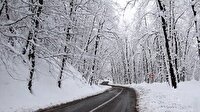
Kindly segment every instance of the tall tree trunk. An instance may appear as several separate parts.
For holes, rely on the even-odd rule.
[[[136,68],[136,63],[134,58],[133,60],[133,73],[134,71],[133,75],[133,79],[134,83],[138,84],[137,83],[137,79]]]
[[[35,46],[37,35],[38,30],[40,25],[38,19],[40,16],[42,10],[43,0],[39,0],[39,2],[38,0],[39,6],[35,5],[35,1],[33,0],[31,0],[31,8],[30,8],[32,13],[36,14],[32,16],[32,22],[33,30],[29,31],[28,39],[27,41],[25,51],[29,46],[29,52],[28,56],[29,60],[31,63],[30,73],[28,85],[28,90],[29,88],[30,93],[32,93],[32,86],[34,74],[35,68],[35,58],[36,46]],[[32,43],[28,42],[30,41],[34,42]]]
[[[32,92],[32,85],[33,79],[35,68],[35,47],[37,47],[33,44],[30,45],[32,48],[29,49],[29,53],[28,58],[29,56],[29,61],[31,62],[30,75],[29,77],[28,88],[31,94]]]
[[[58,87],[61,88],[62,82],[63,73],[66,62],[66,61],[68,57],[66,55],[62,57],[64,58],[62,60],[61,64],[62,62],[61,67],[60,74],[58,78],[59,78],[58,81]],[[70,30],[72,29],[70,23],[69,23],[68,27],[65,29],[64,29],[66,32],[66,40],[65,38],[66,44],[70,41],[71,37]],[[71,0],[70,5],[70,9],[69,16],[71,20],[73,20],[72,13],[73,15],[74,1],[75,0]],[[68,54],[70,51],[70,50],[65,44],[64,49],[64,53]]]
[[[198,51],[199,61],[200,59],[200,39],[199,34],[200,36],[199,32],[200,33],[198,26],[198,22],[196,16],[197,18],[197,11],[195,9],[195,5],[197,1],[196,0],[192,0],[193,4],[191,5],[194,17],[194,22],[195,26],[196,36],[198,47]]]
[[[126,37],[125,42],[125,50],[126,54],[125,52],[126,58],[125,56],[126,64],[126,69],[127,73],[128,83],[131,84],[132,82],[131,77],[130,68],[129,55],[128,43],[128,39]]]
[[[86,41],[86,45],[84,49],[85,53],[88,53],[89,46],[90,44],[93,40],[94,39],[91,39],[94,28],[95,23],[96,19],[96,16],[93,17],[92,28],[91,27],[90,31],[87,42]],[[84,57],[83,63],[83,67],[84,71],[88,71],[86,72],[90,71],[90,67],[89,67],[86,59]],[[87,79],[88,79],[89,73],[83,74],[86,76],[83,76]]]
[[[96,58],[98,50],[100,39],[100,34],[103,28],[104,23],[105,21],[101,22],[99,22],[99,26],[96,38],[95,42],[94,55],[95,57],[93,61],[92,70],[92,76],[90,77],[91,81],[90,79],[90,85],[92,85],[95,77],[94,76],[95,71],[97,68],[96,69],[97,63],[97,62]]]
[[[145,77],[145,82],[149,83],[150,79],[149,81],[149,66],[146,52],[145,51],[144,46],[142,50],[143,54],[142,52],[143,56],[143,70],[144,72],[143,73]]]
[[[178,47],[178,43],[179,41],[177,35],[175,23],[175,16],[174,7],[175,1],[173,0],[168,1],[170,2],[170,10],[169,8],[170,12],[170,16],[169,20],[170,18],[169,22],[170,21],[169,25],[170,23],[169,27],[170,33],[169,35],[172,41],[172,46],[173,52],[172,50],[173,54],[175,54],[173,57],[174,67],[177,78],[177,82],[180,82],[180,77],[178,71],[179,71],[178,68],[178,62],[179,58],[178,49],[179,51]]]
[[[162,24],[162,28],[164,36],[165,44],[166,53],[167,57],[166,55],[167,59],[168,73],[170,74],[172,87],[175,88],[177,88],[177,85],[175,72],[173,68],[171,53],[170,51],[169,40],[167,32],[167,23],[164,17],[164,15],[161,15],[160,14]],[[158,5],[161,12],[162,10],[163,14],[165,14],[166,11],[165,6],[160,0],[156,0],[158,1]]]

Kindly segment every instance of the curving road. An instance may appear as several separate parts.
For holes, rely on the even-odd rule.
[[[70,103],[64,104],[54,107],[42,110],[37,111],[40,112],[137,112],[136,107],[136,94],[134,90],[132,89],[121,87],[111,87],[113,88],[101,94],[86,98],[87,99],[79,100],[75,101]]]

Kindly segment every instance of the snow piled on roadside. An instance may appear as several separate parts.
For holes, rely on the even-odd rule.
[[[138,93],[138,104],[139,112],[200,112],[200,82],[196,81],[191,81],[187,82],[182,82],[178,84],[178,88],[176,89],[169,87],[167,83],[156,83],[150,84],[144,83],[136,85],[131,85]]]
[[[9,62],[5,64],[7,64],[7,68],[6,69],[4,65],[1,60],[0,63],[0,112],[22,112],[20,111],[27,112],[31,112],[36,110],[40,108],[45,108],[51,106],[60,104],[83,98],[100,93],[101,93],[108,89],[110,87],[100,86],[89,86],[78,71],[75,70],[72,66],[68,64],[65,69],[65,71],[62,83],[62,87],[61,89],[57,87],[57,79],[59,72],[59,67],[53,62],[52,61],[50,65],[47,61],[41,60],[37,61],[36,70],[36,72],[33,83],[33,94],[30,94],[27,88],[27,85],[29,74],[27,65],[23,64],[24,63],[17,60],[15,60],[14,63]],[[13,78],[10,77],[12,76]]]

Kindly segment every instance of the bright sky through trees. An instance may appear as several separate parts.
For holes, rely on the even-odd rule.
[[[117,6],[117,9],[118,7],[120,12],[117,13],[120,13],[121,17],[120,15],[120,24],[124,25],[123,24],[125,23],[126,24],[132,23],[130,22],[132,21],[135,10],[135,8],[129,5],[126,7],[127,3],[131,0],[114,0],[112,1],[116,2]]]

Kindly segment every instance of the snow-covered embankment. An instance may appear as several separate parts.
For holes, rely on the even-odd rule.
[[[182,82],[178,84],[178,88],[176,89],[169,87],[167,83],[156,83],[150,84],[144,83],[136,85],[131,85],[131,87],[135,88],[138,93],[138,101],[139,107],[140,112],[200,112],[200,82],[196,81],[190,81],[188,82]]]
[[[103,92],[108,89],[108,87],[98,86],[97,85],[89,86],[84,79],[83,79],[81,74],[77,71],[70,65],[66,65],[64,76],[62,82],[62,89],[58,88],[57,83],[57,79],[59,72],[59,68],[54,62],[48,63],[48,62],[41,59],[41,60],[37,61],[36,66],[36,70],[34,79],[33,84],[33,94],[30,94],[30,93],[27,88],[27,85],[29,74],[27,65],[22,62],[17,60],[13,63],[6,63],[6,68],[4,65],[1,61],[0,68],[0,112],[4,112],[23,111],[27,112],[36,110],[40,108],[43,108],[62,103],[69,102],[74,100],[83,98]]]

